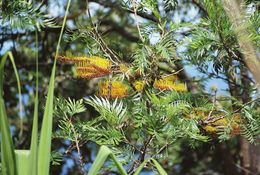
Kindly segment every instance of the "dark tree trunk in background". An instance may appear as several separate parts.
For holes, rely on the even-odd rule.
[[[257,175],[260,174],[260,145],[254,145],[249,143],[246,139],[242,138],[240,140],[241,150],[240,152],[242,160],[243,172],[244,175],[249,175],[253,174]],[[244,66],[241,66],[241,81],[243,86],[242,99],[243,103],[246,103],[250,101],[251,100],[249,88],[250,82],[248,69]],[[259,138],[256,142],[259,142],[260,140]]]

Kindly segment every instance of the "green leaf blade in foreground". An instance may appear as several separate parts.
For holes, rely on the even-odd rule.
[[[9,125],[7,119],[6,110],[4,104],[3,98],[1,96],[0,98],[0,119],[1,137],[1,156],[2,170],[2,174],[5,175],[15,175],[16,173],[16,165],[14,153],[14,148],[13,143],[11,138],[11,134],[9,129]]]
[[[57,46],[52,71],[50,81],[48,88],[48,92],[47,97],[45,108],[42,125],[41,129],[39,146],[38,150],[37,175],[48,175],[49,173],[50,165],[51,145],[52,130],[53,114],[53,106],[54,92],[55,80],[56,62],[58,55],[61,40],[62,36],[64,30],[67,17],[69,8],[70,6],[71,0],[68,0],[67,7],[65,13],[61,30]]]
[[[47,175],[49,174],[51,149],[51,142],[52,130],[53,110],[54,87],[55,75],[55,67],[53,67],[52,73],[49,86],[48,89],[47,101],[46,102],[45,108],[42,125],[40,139],[39,145],[38,164],[38,175]]]
[[[147,159],[141,164],[140,165],[136,170],[134,174],[135,175],[139,175],[144,167],[147,163],[147,162],[151,160],[149,159]]]
[[[18,175],[28,175],[29,170],[32,168],[30,162],[30,151],[28,150],[15,150],[16,164]]]
[[[151,161],[159,173],[161,175],[168,175],[167,173],[162,167],[155,159],[151,158],[147,159],[137,168],[137,169],[134,174],[135,175],[139,175],[146,164],[150,161]]]
[[[167,175],[167,173],[162,167],[155,159],[151,158],[151,162],[152,161],[154,165],[157,169],[160,175]]]
[[[38,148],[38,103],[39,105],[38,98],[39,81],[38,74],[39,76],[38,63],[38,34],[36,29],[36,49],[36,87],[34,103],[34,109],[33,120],[32,133],[30,147],[30,158],[31,168],[29,171],[29,175],[32,175],[37,174],[37,166]]]
[[[127,175],[127,174],[123,167],[120,163],[120,162],[117,161],[114,155],[111,150],[107,147],[105,146],[101,146],[97,156],[88,174],[89,175],[97,175],[100,170],[104,164],[106,159],[109,157],[107,156],[111,156],[112,159],[116,165],[119,171],[122,175]]]
[[[3,90],[4,76],[4,66],[7,59],[9,57],[11,61],[15,74],[17,82],[18,93],[19,95],[19,99],[20,113],[22,108],[21,105],[21,90],[19,76],[17,70],[12,53],[11,52],[7,52],[2,58],[0,64],[0,121],[1,141],[1,146],[2,174],[5,175],[16,175],[17,173],[15,156],[13,143],[12,141],[6,110],[3,95],[4,94]],[[22,124],[21,127],[22,129]]]

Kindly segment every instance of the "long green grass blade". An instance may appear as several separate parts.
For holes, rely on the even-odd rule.
[[[135,175],[139,175],[143,169],[145,165],[146,165],[149,160],[150,162],[150,159],[146,159],[145,161],[140,164],[140,165],[136,170],[134,174]]]
[[[2,58],[1,60],[0,67],[0,96],[3,96],[3,90],[4,74],[4,66],[7,59],[8,58],[9,58],[12,64],[14,71],[17,83],[19,103],[19,113],[21,116],[22,110],[22,103],[21,88],[19,76],[16,66],[13,55],[12,56],[12,52],[8,51]],[[24,126],[21,126],[21,130],[23,127]]]
[[[51,141],[52,129],[53,109],[53,103],[54,89],[54,85],[55,77],[54,79],[55,73],[55,66],[54,68],[51,76],[50,83],[48,89],[47,101],[46,102],[45,108],[42,125],[40,139],[39,145],[38,160],[38,175],[48,175],[49,173],[50,156],[51,152]]]
[[[13,54],[12,56],[12,52],[8,51],[3,57],[1,61],[0,69],[1,69],[0,75],[1,75],[0,81],[1,83],[0,87],[1,89],[0,95],[3,96],[3,88],[4,72],[4,66],[7,59],[8,58],[9,58],[12,64],[15,75],[17,82],[18,95],[19,101],[19,108],[20,124],[20,131],[19,135],[21,136],[23,132],[23,119],[21,115],[22,113],[22,103],[21,88],[19,76],[14,59]]]
[[[106,159],[109,157],[107,156],[111,156],[112,159],[116,165],[120,173],[120,174],[124,175],[128,175],[127,174],[122,165],[118,162],[116,158],[112,152],[109,148],[105,146],[101,146],[97,156],[88,174],[89,175],[97,175],[100,170],[104,164]]]
[[[116,165],[116,166],[118,169],[120,173],[120,174],[125,175],[127,175],[127,173],[119,161],[118,162],[114,154],[112,154],[114,153],[110,154],[111,159],[113,160]]]
[[[15,74],[17,82],[18,92],[19,97],[19,101],[20,115],[22,111],[22,110],[21,89],[19,77],[17,69],[14,60],[13,56],[11,52],[7,52],[2,58],[0,64],[0,117],[1,145],[1,149],[2,171],[4,175],[14,175],[17,173],[15,156],[14,152],[14,148],[13,144],[9,127],[9,125],[6,112],[5,105],[3,97],[4,93],[3,91],[4,75],[4,66],[7,59],[8,58],[9,58],[12,64]],[[23,125],[21,120],[21,122],[21,132]]]
[[[101,147],[95,160],[88,174],[90,175],[94,175],[98,174],[99,171],[102,167],[105,162],[105,161],[111,153],[110,149],[105,146],[101,146]]]
[[[54,93],[55,79],[56,61],[58,54],[60,46],[60,44],[62,36],[64,30],[67,17],[69,8],[70,6],[71,0],[68,0],[68,2],[63,22],[58,42],[56,50],[54,63],[51,75],[50,82],[48,88],[47,100],[46,103],[41,130],[40,139],[38,153],[38,171],[37,175],[48,175],[49,173],[50,164],[51,146],[52,127],[53,115],[53,105]]]
[[[134,174],[135,175],[139,175],[146,164],[150,161],[151,161],[159,173],[161,175],[167,175],[167,173],[155,159],[151,158],[147,159],[137,168],[137,169]]]
[[[0,98],[0,119],[1,137],[1,156],[2,170],[2,174],[5,175],[15,175],[16,173],[15,163],[14,148],[13,143],[11,138],[11,134],[9,129],[9,125],[7,119],[6,110],[4,104],[4,102],[2,96]]]
[[[30,149],[30,153],[31,151],[30,157],[31,167],[32,167],[29,172],[29,175],[33,175],[37,174],[37,156],[38,142],[38,90],[39,86],[38,81],[38,61],[38,34],[36,29],[36,36],[35,34],[36,40],[36,89],[34,103],[34,107],[33,122],[32,135]]]
[[[151,162],[152,161],[154,165],[157,169],[160,175],[167,175],[167,173],[162,167],[155,159],[151,158]]]
[[[28,150],[15,150],[16,164],[18,174],[16,175],[28,175],[29,170],[33,167],[32,166],[30,162],[30,151]]]

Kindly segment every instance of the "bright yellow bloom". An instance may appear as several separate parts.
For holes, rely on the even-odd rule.
[[[93,78],[101,77],[107,74],[108,73],[105,73],[101,71],[99,71],[93,67],[77,67],[76,70],[76,76],[80,78],[90,79]]]
[[[84,60],[75,62],[76,68],[76,76],[80,78],[85,78],[89,79],[92,78],[101,77],[109,74],[111,70],[112,62],[109,60],[94,56],[90,57],[84,57]]]
[[[178,77],[175,75],[168,75],[162,78],[163,80],[175,82],[177,79],[178,81]]]
[[[173,81],[173,77],[169,77],[171,76],[160,79],[155,80],[155,82],[153,86],[154,86],[154,88],[161,90],[173,90],[182,92],[186,92],[187,91],[187,87],[186,84],[182,83],[177,83]]]
[[[109,96],[114,99],[117,98],[122,98],[128,96],[129,88],[129,87],[120,81],[114,81],[110,82],[106,80],[98,83],[98,88],[97,95],[100,96],[105,97],[109,97]]]
[[[194,108],[190,113],[185,115],[186,118],[195,119],[202,119],[206,117],[207,116],[205,111],[202,110],[198,108]]]
[[[125,64],[119,64],[119,70],[123,73],[127,73],[127,70],[128,72],[130,68]]]
[[[133,85],[138,92],[141,92],[143,89],[145,85],[145,81],[142,80],[138,80],[134,82]]]
[[[74,57],[62,56],[58,56],[57,60],[58,58],[58,62],[59,61],[67,63],[73,63],[83,61],[87,60],[86,59],[86,57]]]
[[[84,57],[84,60],[80,61],[79,61],[75,63],[77,67],[93,67],[101,69],[101,70],[110,71],[111,65],[112,67],[112,62],[110,60],[101,58],[96,56],[92,56],[90,57]]]
[[[207,132],[212,132],[210,133],[216,132],[220,130],[222,130],[223,127],[228,127],[228,125],[230,125],[232,129],[231,134],[232,135],[236,135],[240,133],[241,132],[241,128],[239,124],[240,124],[241,120],[241,118],[239,114],[234,114],[230,120],[227,117],[223,118],[220,119],[210,124],[203,127]],[[210,116],[213,118],[214,120],[214,116]]]
[[[203,127],[204,130],[208,132],[213,133],[217,132],[217,128],[209,125],[207,125]]]
[[[229,122],[227,119],[228,118],[223,118],[221,119],[220,119],[214,122],[213,124],[219,126],[227,126]]]

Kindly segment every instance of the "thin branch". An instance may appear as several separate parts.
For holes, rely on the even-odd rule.
[[[116,65],[118,65],[120,63],[120,59],[118,55],[112,50],[109,48],[99,33],[97,29],[97,27],[94,23],[92,19],[92,18],[89,8],[89,2],[90,1],[86,0],[87,6],[87,13],[89,17],[91,24],[93,28],[92,34],[93,32],[94,37],[100,46],[103,52],[107,54],[112,62]]]
[[[89,0],[89,2],[94,2],[99,4],[105,7],[109,7],[110,8],[123,10],[130,13],[134,13],[134,9],[124,8],[119,4],[117,3],[112,3],[106,0]],[[154,15],[145,13],[137,10],[136,13],[139,16],[145,19],[158,23],[159,21]]]
[[[144,39],[141,33],[141,32],[138,19],[137,14],[138,5],[136,1],[135,0],[131,0],[133,5],[134,13],[135,17],[136,25],[140,38],[143,43],[144,41]]]
[[[192,0],[192,3],[196,5],[199,9],[200,10],[206,15],[208,16],[208,14],[207,10],[203,7],[204,6],[195,0]]]

